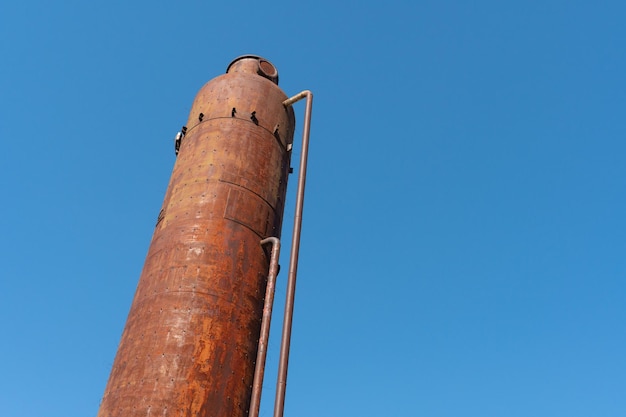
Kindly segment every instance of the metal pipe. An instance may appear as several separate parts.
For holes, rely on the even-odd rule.
[[[310,97],[312,101],[312,94],[309,90],[305,90],[288,99],[283,102],[283,106],[287,107],[292,105],[298,101],[306,97]]]
[[[283,106],[288,107],[306,97],[305,119],[303,129],[302,147],[301,151],[298,182],[296,198],[293,233],[292,237],[290,259],[286,293],[286,299],[282,333],[277,384],[274,413],[274,417],[283,417],[290,346],[292,323],[295,295],[296,281],[303,209],[310,130],[310,124],[313,95],[308,89],[284,101]]]
[[[270,264],[266,288],[260,336],[258,346],[250,407],[249,417],[258,417],[260,408],[260,404],[262,389],[269,336],[272,312],[275,290],[276,278],[278,274],[278,266],[280,251],[280,240],[275,237],[270,237],[260,241],[262,246],[271,242],[272,246]]]

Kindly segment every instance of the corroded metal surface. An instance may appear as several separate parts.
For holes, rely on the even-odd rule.
[[[248,413],[270,253],[262,248],[259,240],[271,236],[279,236],[285,195],[294,122],[293,110],[281,103],[287,98],[277,86],[278,74],[268,61],[248,55],[236,60],[229,66],[228,73],[209,82],[199,92],[194,102],[149,250],[100,408],[98,417],[168,416],[203,417],[244,417]]]

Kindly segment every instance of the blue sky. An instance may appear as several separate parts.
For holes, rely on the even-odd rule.
[[[315,93],[308,181],[285,416],[384,416],[473,417],[622,416],[626,407],[626,260],[626,164],[625,3],[618,1],[480,1],[246,2],[4,1],[0,6],[0,134],[3,139],[0,217],[0,358],[0,415],[14,417],[96,415],[175,158],[171,139],[185,122],[196,91],[206,82],[223,73],[233,57],[251,53],[264,56],[278,67],[281,87],[289,96],[308,88]],[[261,416],[271,416],[275,372],[268,371]],[[295,180],[293,176],[283,235],[288,246]],[[267,363],[274,368],[278,356],[277,319]],[[297,138],[301,133],[303,104],[297,104]]]

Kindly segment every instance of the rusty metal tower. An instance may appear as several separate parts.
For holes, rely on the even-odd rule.
[[[295,120],[292,105],[303,98],[306,102],[286,300],[274,417],[282,417],[285,391],[306,174],[312,95],[308,90],[289,99],[278,86],[278,71],[269,61],[258,56],[248,55],[237,58],[229,65],[225,74],[210,81],[196,95],[187,124],[175,139],[176,161],[97,417],[179,416],[190,417],[258,417],[259,406],[280,246],[279,240],[290,165]]]

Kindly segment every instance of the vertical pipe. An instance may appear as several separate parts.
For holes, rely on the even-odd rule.
[[[305,119],[303,129],[302,147],[300,161],[293,230],[287,286],[286,295],[286,301],[282,333],[277,385],[275,401],[274,417],[283,417],[288,367],[293,313],[295,296],[297,267],[300,241],[307,164],[313,94],[306,90],[293,97],[284,101],[283,105],[287,107],[306,97]]]
[[[280,252],[280,240],[275,237],[270,237],[261,241],[261,245],[271,243],[272,245],[270,265],[266,289],[260,335],[253,383],[249,417],[258,417],[259,413],[262,389],[269,336],[272,312],[275,290],[276,279],[278,272],[278,264]]]

